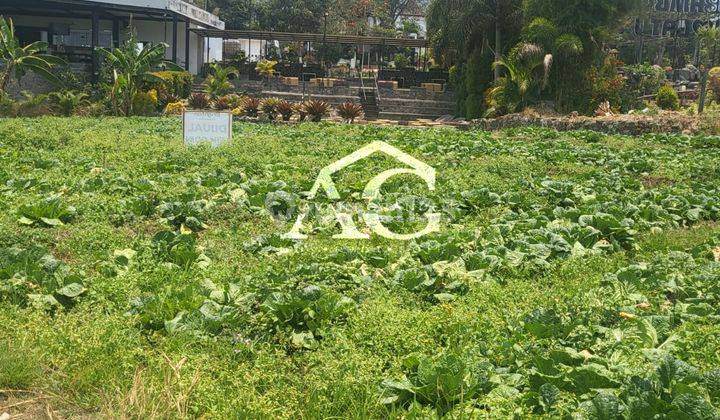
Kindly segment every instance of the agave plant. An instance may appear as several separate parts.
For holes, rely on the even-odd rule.
[[[360,117],[363,111],[361,106],[352,102],[348,101],[338,106],[337,109],[339,115],[345,122],[349,123],[353,123],[356,118]]]
[[[293,105],[289,102],[285,100],[280,100],[276,105],[276,109],[277,113],[281,115],[283,121],[289,121],[293,114],[295,110]]]
[[[180,70],[178,66],[164,59],[167,44],[162,43],[156,44],[143,44],[142,48],[139,48],[135,35],[131,32],[130,38],[120,48],[110,49],[101,48],[99,49],[112,71],[112,84],[110,94],[114,108],[125,116],[133,115],[133,99],[139,91],[143,83],[163,83],[163,79],[153,73],[162,66]]]
[[[316,122],[320,122],[324,116],[328,114],[330,107],[327,102],[319,100],[309,100],[302,105],[307,115],[311,116],[311,121]]]
[[[277,106],[280,101],[276,98],[266,98],[260,103],[260,108],[263,114],[267,116],[270,121],[274,120],[277,115],[278,111],[277,110]]]
[[[294,112],[298,114],[298,121],[301,122],[305,121],[307,116],[307,113],[304,106],[304,103],[298,103],[293,105],[293,108]]]
[[[246,116],[253,117],[258,117],[258,111],[260,106],[260,102],[257,98],[247,97],[243,102],[242,107]]]
[[[209,108],[210,104],[210,99],[208,95],[200,92],[197,92],[190,95],[188,99],[188,104],[190,108],[197,109],[205,109]]]
[[[51,82],[59,85],[63,82],[53,70],[55,66],[66,65],[65,61],[57,57],[43,53],[47,48],[47,43],[40,41],[34,42],[24,47],[20,46],[18,38],[15,36],[14,25],[12,19],[6,19],[0,16],[0,63],[4,68],[0,77],[0,93],[4,92],[13,73],[18,80],[22,77],[29,71],[36,73]]]
[[[235,88],[230,79],[238,76],[238,71],[231,67],[224,67],[214,62],[211,66],[212,73],[206,78],[206,92],[213,98],[217,98],[231,92]]]
[[[71,116],[77,108],[89,102],[89,95],[83,92],[71,91],[66,91],[62,92],[54,92],[49,95],[54,101],[59,111],[64,116]]]

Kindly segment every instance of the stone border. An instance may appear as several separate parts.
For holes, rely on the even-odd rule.
[[[550,117],[520,114],[512,114],[492,119],[481,119],[472,121],[473,127],[490,131],[510,128],[536,126],[552,128],[559,131],[590,130],[612,134],[640,135],[648,133],[657,133],[661,132],[694,134],[698,131],[696,118],[677,112],[664,112],[654,116],[625,115],[606,117]]]

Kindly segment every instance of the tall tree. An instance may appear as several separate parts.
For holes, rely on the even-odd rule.
[[[225,22],[227,29],[240,30],[257,29],[258,12],[261,8],[261,3],[257,0],[209,0],[208,5],[208,9],[213,10],[218,10],[219,17]]]
[[[442,54],[443,49],[450,49],[455,50],[462,55],[468,55],[482,40],[491,41],[489,44],[494,46],[493,51],[496,60],[500,59],[507,48],[514,39],[519,29],[521,20],[521,0],[432,0],[428,8],[427,20],[429,37],[434,41],[437,51]]]
[[[331,0],[266,0],[260,4],[258,15],[260,27],[265,30],[271,30],[283,32],[297,32],[301,33],[318,32],[322,32],[323,21],[325,13],[329,11],[331,4]]]

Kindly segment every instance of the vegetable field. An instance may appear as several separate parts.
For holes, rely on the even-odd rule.
[[[453,418],[566,417],[599,419],[640,418],[718,419],[720,408],[720,138],[658,135],[630,137],[528,128],[494,133],[445,129],[420,130],[332,124],[235,124],[232,146],[185,148],[177,118],[43,118],[0,120],[0,393],[28,399],[41,394],[63,416],[255,418],[405,418],[445,416]],[[339,230],[332,214],[320,206],[311,213],[304,242],[284,239],[321,168],[371,142],[379,139],[435,167],[438,176],[434,193],[416,178],[400,176],[386,182],[378,206],[386,226],[396,232],[412,232],[424,227],[426,211],[441,213],[441,232],[413,241],[332,239]],[[339,193],[358,203],[365,184],[378,173],[399,165],[385,156],[374,156],[336,177]]]

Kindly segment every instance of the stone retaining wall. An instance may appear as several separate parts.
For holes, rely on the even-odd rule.
[[[626,115],[609,117],[549,117],[519,114],[514,114],[492,119],[479,119],[472,122],[473,126],[487,130],[497,130],[508,128],[533,126],[548,127],[560,131],[583,130],[590,130],[614,134],[639,135],[650,133],[668,132],[673,133],[697,133],[697,119],[693,117],[677,112],[668,112],[653,116]]]
[[[237,90],[246,92],[252,94],[259,94],[263,91],[284,92],[297,94],[324,95],[353,96],[358,96],[360,87],[352,83],[344,86],[322,87],[316,86],[312,86],[308,83],[303,87],[302,83],[297,86],[288,85],[273,79],[266,83],[255,81],[238,79],[233,82]],[[381,98],[391,98],[415,100],[438,101],[455,103],[455,95],[453,91],[439,92],[431,92],[422,88],[414,87],[407,89],[399,89],[379,88],[379,94]]]

